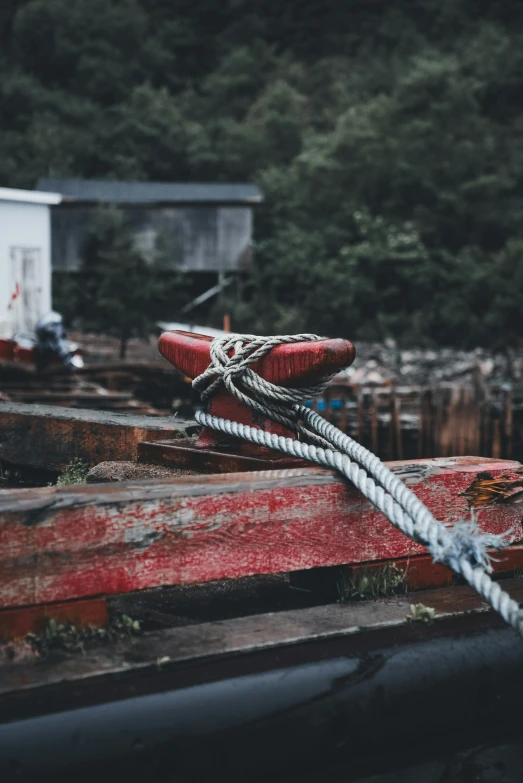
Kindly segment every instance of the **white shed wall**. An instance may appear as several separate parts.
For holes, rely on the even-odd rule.
[[[35,316],[39,317],[51,309],[51,243],[50,212],[48,204],[0,201],[0,336],[10,337],[13,333],[30,331],[34,326]],[[15,292],[15,277],[19,287],[19,294],[13,302],[11,297]]]

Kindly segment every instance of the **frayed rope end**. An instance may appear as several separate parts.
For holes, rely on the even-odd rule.
[[[445,526],[447,533],[450,538],[446,541],[430,548],[431,553],[435,562],[447,563],[458,560],[464,557],[474,566],[479,565],[488,573],[492,573],[493,569],[492,562],[498,561],[486,550],[490,549],[501,550],[512,543],[512,535],[516,529],[510,529],[501,534],[483,533],[480,528],[473,513],[470,520],[462,520],[454,524]]]

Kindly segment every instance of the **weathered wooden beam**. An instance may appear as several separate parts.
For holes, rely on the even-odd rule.
[[[448,587],[463,580],[456,577],[451,570],[439,564],[435,564],[430,555],[421,555],[421,556],[394,558],[394,565],[403,575],[401,587],[414,590],[439,588]],[[523,570],[523,546],[515,544],[496,554],[492,562],[493,570],[496,575],[509,575]],[[375,562],[350,565],[347,569],[346,576],[356,588],[361,582],[363,575],[367,577],[380,574],[384,567],[384,561],[373,561]]]
[[[75,456],[92,465],[104,461],[137,460],[138,442],[181,437],[198,430],[194,422],[171,417],[153,417],[121,414],[104,411],[82,410],[39,405],[0,403],[0,458],[13,464],[51,470],[63,470]]]
[[[57,624],[64,623],[71,623],[78,629],[89,625],[98,628],[107,628],[109,620],[109,609],[107,600],[103,598],[91,598],[91,599],[71,601],[0,610],[0,643],[14,639],[23,638],[29,633],[39,633],[43,631],[48,620],[54,619]]]
[[[228,448],[196,448],[196,438],[178,438],[174,444],[173,439],[166,441],[143,442],[138,445],[138,461],[150,465],[172,466],[181,469],[193,470],[200,473],[222,473],[276,470],[283,468],[307,467],[308,463],[302,460],[261,447],[254,454],[250,455]]]
[[[389,560],[423,553],[424,549],[403,536],[350,485],[335,473],[315,468],[179,478],[168,482],[125,482],[120,484],[45,488],[38,490],[13,490],[0,493],[0,608],[28,605],[133,591],[154,586],[188,583],[380,560]],[[451,522],[470,517],[472,508],[483,530],[500,534],[512,527],[514,543],[522,540],[523,468],[516,462],[464,457],[389,464],[405,480],[441,521]]]
[[[464,780],[459,771],[472,769],[471,781],[485,770],[516,770],[507,780],[519,780],[521,741],[516,715],[523,691],[522,640],[464,587],[420,595],[419,600],[437,611],[434,626],[406,621],[409,598],[265,614],[153,633],[137,639],[125,639],[78,656],[59,650],[36,662],[11,662],[0,671],[0,777],[4,780],[159,779],[165,769],[176,770],[179,779],[212,780],[217,769],[224,770],[229,783],[274,779],[274,770],[283,770],[283,780],[341,780],[351,774],[399,780],[403,770],[417,781]],[[506,586],[518,601],[523,593],[515,583]],[[482,756],[469,750],[481,740]]]
[[[396,641],[402,640],[395,633],[410,636],[419,634],[420,630],[429,638],[426,626],[406,622],[412,602],[420,602],[436,610],[436,623],[453,618],[475,618],[469,627],[501,627],[502,622],[471,588],[465,585],[390,597],[375,601],[340,603],[284,611],[256,614],[165,629],[150,633],[140,638],[122,638],[107,646],[85,651],[83,655],[64,655],[52,656],[35,667],[33,659],[16,667],[0,666],[0,719],[8,714],[9,697],[23,697],[24,692],[29,695],[36,690],[67,683],[80,688],[83,682],[92,688],[95,678],[105,683],[116,675],[163,671],[185,663],[278,648],[282,648],[333,638],[357,639],[367,632],[393,631]],[[520,579],[505,579],[504,586],[517,601],[523,601],[523,583]],[[518,644],[517,635],[513,634],[513,643]]]

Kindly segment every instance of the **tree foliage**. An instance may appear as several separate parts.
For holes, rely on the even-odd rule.
[[[153,257],[147,261],[135,244],[129,219],[124,210],[111,206],[99,208],[87,237],[84,250],[84,269],[77,275],[61,275],[55,286],[54,299],[58,308],[70,321],[79,319],[85,328],[99,329],[120,339],[120,358],[125,358],[128,340],[132,335],[146,336],[156,320],[170,317],[171,311],[184,301],[184,282],[181,274],[167,269],[161,247],[157,247]]]
[[[265,193],[265,204],[256,214],[256,262],[244,303],[230,302],[236,327],[265,332],[300,329],[371,338],[392,334],[404,340],[465,345],[520,340],[518,310],[523,288],[522,265],[523,231],[523,4],[514,0],[495,5],[484,0],[399,0],[395,3],[324,0],[291,2],[232,0],[118,0],[10,0],[0,9],[0,181],[5,186],[32,187],[41,175],[172,181],[256,181]]]

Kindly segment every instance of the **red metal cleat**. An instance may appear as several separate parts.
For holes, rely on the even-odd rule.
[[[266,357],[252,365],[252,369],[266,380],[277,385],[292,387],[308,386],[316,384],[324,377],[338,372],[352,363],[355,357],[355,347],[347,340],[338,338],[276,346]],[[159,352],[185,375],[192,379],[203,373],[210,363],[210,347],[212,338],[188,332],[174,331],[164,333],[159,340]],[[287,437],[294,437],[294,433],[282,425],[262,416],[239,401],[222,388],[210,401],[209,414],[238,422]],[[265,461],[289,462],[287,457],[279,457],[265,448],[242,442],[235,438],[204,428],[199,438],[191,444],[194,449],[217,450]],[[231,470],[230,460],[227,469]]]

